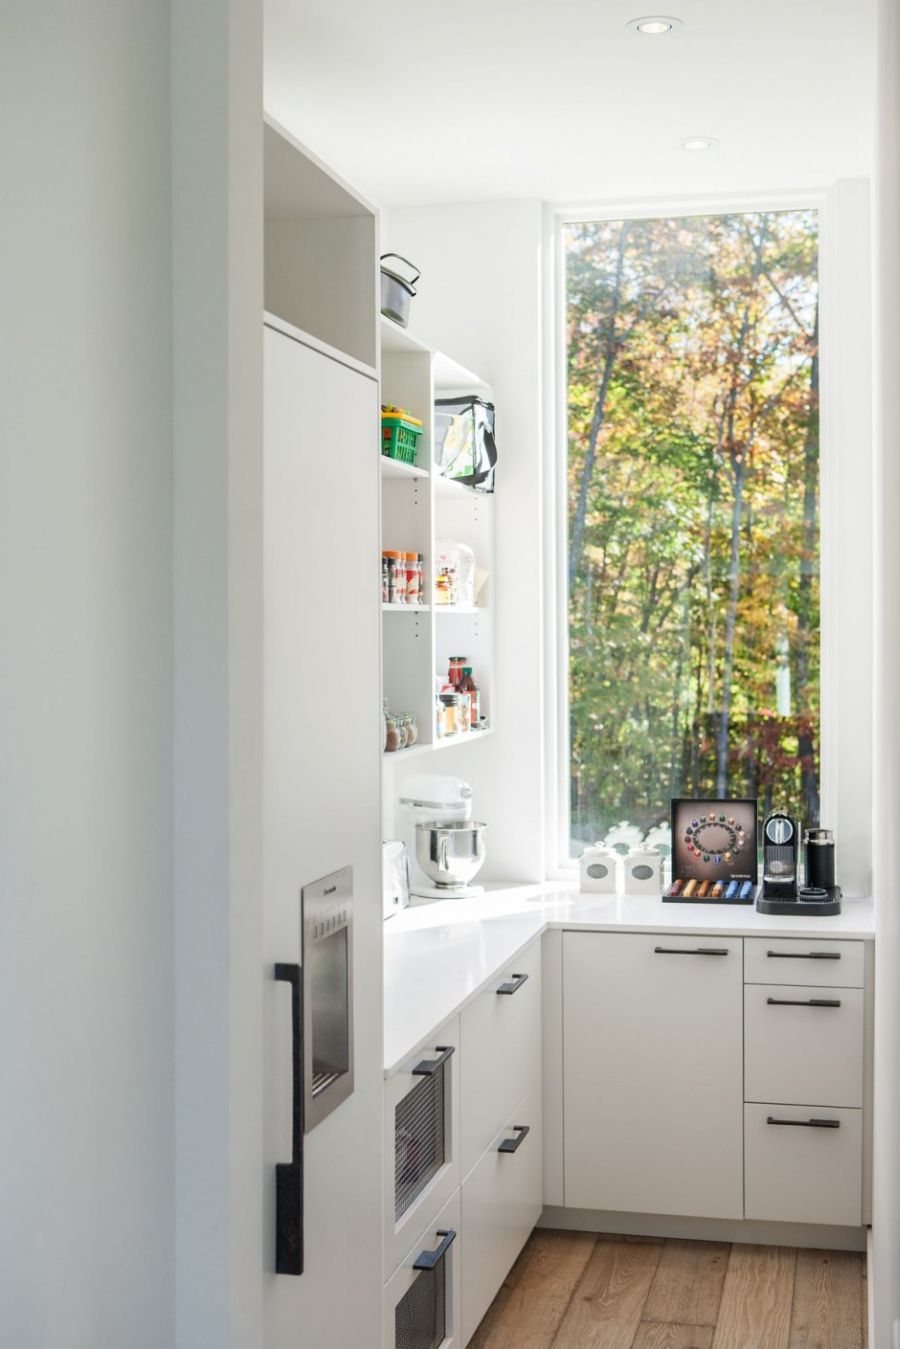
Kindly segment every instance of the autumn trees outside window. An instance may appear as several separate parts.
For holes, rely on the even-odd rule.
[[[694,217],[572,223],[564,227],[568,348],[568,574],[571,854],[624,820],[645,832],[668,818],[670,796],[754,796],[763,810],[778,803],[815,825],[819,815],[819,482],[818,217],[812,209]]]

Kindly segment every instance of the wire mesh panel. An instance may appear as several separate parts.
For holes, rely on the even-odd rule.
[[[401,1217],[446,1162],[445,1116],[445,1064],[430,1075],[422,1077],[418,1084],[396,1105],[394,1130],[395,1148],[395,1221]]]
[[[395,1349],[439,1349],[446,1336],[446,1263],[442,1259],[434,1270],[419,1273],[395,1310]]]

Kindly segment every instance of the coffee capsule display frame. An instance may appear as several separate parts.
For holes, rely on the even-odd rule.
[[[754,798],[671,798],[671,882],[662,895],[663,902],[672,903],[714,905],[755,905],[758,893],[758,801]]]

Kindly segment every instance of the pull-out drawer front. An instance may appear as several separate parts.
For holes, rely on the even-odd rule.
[[[462,1218],[466,1239],[463,1261],[463,1293],[462,1320],[465,1342],[470,1339],[539,1218],[542,1207],[542,1111],[541,1088],[538,1080],[497,1136],[462,1185]]]
[[[749,1104],[745,1106],[745,1216],[749,1219],[817,1224],[860,1226],[862,1222],[861,1198],[862,1182],[862,1111],[824,1106],[789,1106],[769,1104]]]
[[[407,1253],[384,1289],[384,1343],[385,1349],[463,1349],[464,1342],[461,1330],[461,1274],[462,1246],[459,1190],[451,1198]]]
[[[745,943],[745,982],[750,983],[767,983],[799,984],[822,987],[864,987],[864,942],[781,938],[746,938]]]
[[[385,1232],[385,1275],[395,1269],[419,1231],[429,1224],[459,1183],[459,1021],[456,1017],[436,1034],[432,1041],[384,1083],[385,1181],[384,1204]]]
[[[541,943],[537,940],[492,980],[490,985],[461,1013],[461,1175],[466,1176],[541,1071]]]
[[[811,1101],[855,1108],[863,1106],[863,1051],[864,997],[862,989],[775,985],[746,985],[745,991],[745,1099],[749,1101],[801,1104]]]

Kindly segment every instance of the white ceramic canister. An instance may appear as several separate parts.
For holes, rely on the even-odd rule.
[[[591,847],[587,848],[580,859],[580,891],[591,892],[614,894],[619,890],[619,870],[622,860],[617,852],[598,843]]]
[[[655,848],[637,847],[631,849],[623,860],[624,880],[624,890],[626,894],[661,895],[663,887],[663,857]]]

